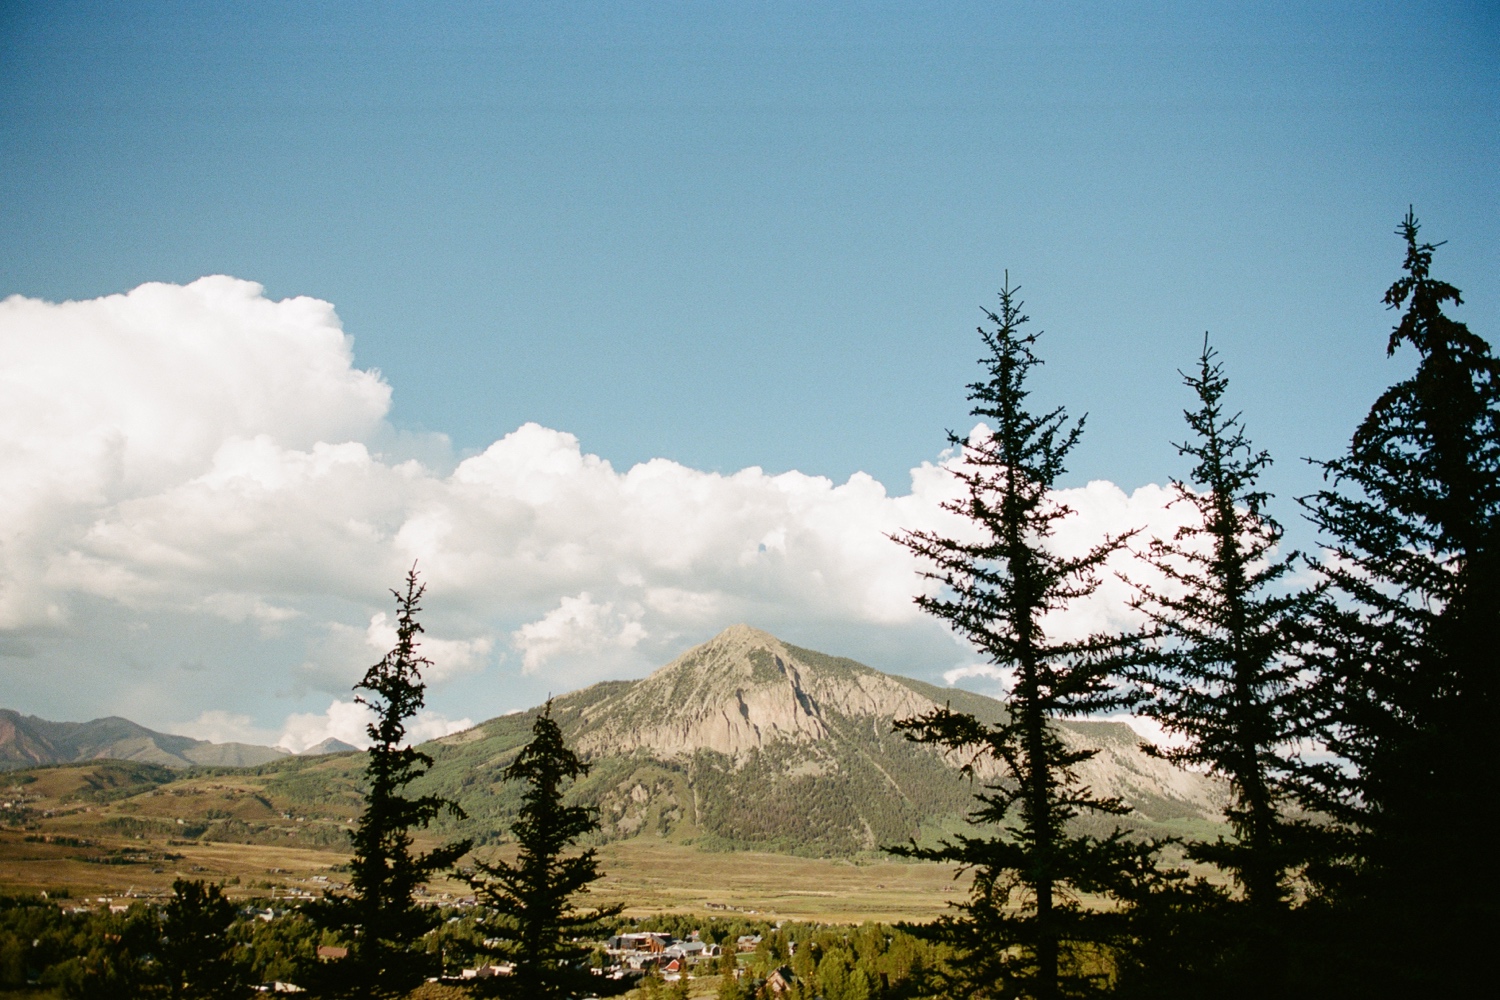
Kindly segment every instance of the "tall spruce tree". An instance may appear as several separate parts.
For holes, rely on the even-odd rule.
[[[961,835],[933,849],[912,845],[894,850],[899,855],[958,864],[973,871],[972,891],[957,915],[938,920],[932,932],[960,950],[949,987],[963,997],[1057,997],[1090,995],[1103,987],[1097,958],[1098,919],[1080,905],[1079,893],[1114,891],[1128,872],[1139,868],[1148,849],[1128,844],[1120,833],[1101,839],[1070,833],[1069,822],[1085,811],[1112,815],[1127,811],[1119,800],[1099,798],[1080,782],[1076,769],[1095,752],[1065,744],[1052,721],[1119,707],[1123,697],[1113,679],[1125,652],[1124,640],[1111,634],[1071,639],[1047,634],[1046,617],[1095,592],[1098,570],[1129,536],[1108,538],[1079,557],[1061,557],[1047,543],[1057,524],[1072,513],[1052,492],[1083,429],[1059,408],[1037,415],[1028,408],[1027,376],[1040,361],[1032,351],[1038,335],[1021,330],[1028,320],[1007,278],[997,313],[985,310],[993,329],[978,329],[988,354],[980,361],[987,377],[969,387],[973,415],[994,425],[965,439],[950,433],[950,442],[962,455],[953,468],[964,494],[944,506],[970,524],[959,538],[932,531],[907,531],[897,539],[931,566],[923,575],[941,585],[939,593],[917,599],[922,609],[945,622],[996,666],[1013,675],[1006,720],[993,726],[945,707],[896,723],[909,739],[965,755],[964,772],[974,777],[996,763],[1002,773],[979,793],[971,822],[1005,829],[997,835]]]
[[[1176,448],[1195,463],[1188,482],[1174,481],[1175,503],[1190,505],[1195,516],[1171,538],[1153,540],[1144,556],[1165,578],[1159,588],[1138,583],[1134,606],[1146,613],[1153,641],[1133,675],[1144,691],[1139,709],[1183,743],[1152,751],[1178,764],[1226,778],[1231,794],[1225,813],[1235,837],[1188,844],[1187,856],[1227,871],[1242,892],[1244,919],[1236,919],[1226,897],[1218,915],[1229,916],[1217,955],[1194,955],[1200,969],[1199,993],[1268,997],[1286,989],[1284,949],[1291,879],[1306,861],[1313,833],[1306,822],[1288,819],[1299,765],[1293,749],[1311,728],[1306,687],[1296,655],[1296,628],[1312,602],[1309,593],[1287,585],[1300,556],[1276,553],[1284,532],[1267,510],[1269,495],[1258,487],[1259,475],[1272,463],[1268,453],[1254,449],[1238,416],[1223,408],[1228,381],[1205,337],[1197,370],[1182,377],[1197,398],[1197,408],[1183,412],[1193,437]],[[1180,898],[1179,919],[1204,921],[1206,885]],[[1177,928],[1153,929],[1176,936]],[[1163,961],[1148,953],[1144,962]],[[1182,982],[1181,968],[1170,975]]]
[[[1420,242],[1418,221],[1409,210],[1397,231],[1405,243],[1404,273],[1387,291],[1383,301],[1402,316],[1387,340],[1388,357],[1407,347],[1416,351],[1416,372],[1382,393],[1355,432],[1346,455],[1321,464],[1329,486],[1302,501],[1332,553],[1319,567],[1337,598],[1323,602],[1314,631],[1328,746],[1338,761],[1323,768],[1308,795],[1313,805],[1343,820],[1355,838],[1350,878],[1341,884],[1341,926],[1347,927],[1349,981],[1414,995],[1443,995],[1475,974],[1497,920],[1500,880],[1490,836],[1500,765],[1492,729],[1496,715],[1497,638],[1500,634],[1500,365],[1486,342],[1443,311],[1462,302],[1459,289],[1431,275],[1435,244]]]
[[[494,980],[494,987],[505,995],[526,998],[557,998],[581,995],[598,983],[586,968],[591,949],[574,941],[602,930],[602,921],[621,912],[620,904],[580,910],[572,899],[601,876],[594,848],[569,856],[563,855],[578,839],[600,828],[594,809],[563,804],[564,786],[587,774],[588,766],[568,747],[552,714],[550,700],[533,725],[533,738],[502,773],[505,780],[527,782],[522,807],[510,829],[520,848],[515,862],[477,860],[470,881],[478,897],[499,912],[504,920],[491,931],[502,943],[502,954],[515,964],[512,976]]]
[[[436,909],[418,906],[414,891],[435,873],[451,868],[472,846],[467,839],[422,853],[414,851],[412,829],[426,827],[443,811],[465,818],[457,803],[431,794],[408,799],[402,789],[428,771],[433,758],[411,746],[405,724],[423,707],[425,687],[420,674],[432,661],[418,653],[420,601],[426,590],[413,566],[406,576],[404,591],[391,591],[397,602],[397,644],[379,662],[370,667],[355,688],[369,693],[355,698],[378,716],[366,729],[371,742],[365,772],[365,808],[352,835],[350,896],[336,898],[314,912],[323,924],[355,929],[357,937],[350,961],[333,976],[341,990],[363,996],[410,990],[429,972],[430,956],[413,946],[441,920]]]

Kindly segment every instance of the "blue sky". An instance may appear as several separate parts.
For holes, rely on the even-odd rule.
[[[654,457],[725,474],[750,466],[844,480],[860,470],[905,495],[913,467],[938,455],[946,428],[967,429],[961,386],[974,375],[975,327],[1008,268],[1045,338],[1036,398],[1091,415],[1067,485],[1107,479],[1128,491],[1183,471],[1172,450],[1185,400],[1177,376],[1210,330],[1255,438],[1279,459],[1269,486],[1288,497],[1315,485],[1300,457],[1334,455],[1376,393],[1407,369],[1382,355],[1390,318],[1378,300],[1401,260],[1393,227],[1411,203],[1441,250],[1438,271],[1465,291],[1464,320],[1491,339],[1499,328],[1500,14],[1486,3],[1132,5],[1128,15],[1102,4],[135,4],[7,3],[0,7],[0,293],[61,302],[220,273],[263,284],[269,299],[306,295],[335,305],[360,369],[378,369],[392,390],[387,437],[443,472],[529,421],[570,434],[620,472]],[[61,701],[35,686],[37,711]],[[1279,509],[1303,544],[1289,503]]]

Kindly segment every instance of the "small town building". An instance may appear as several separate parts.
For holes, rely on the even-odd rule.
[[[659,954],[665,951],[667,947],[673,943],[672,935],[662,932],[639,932],[635,933],[617,934],[607,939],[605,946],[607,952],[643,952]]]
[[[466,968],[461,971],[461,979],[484,979],[499,976],[508,976],[513,973],[514,967],[512,963],[486,964],[475,968]]]
[[[789,967],[784,966],[770,972],[765,981],[765,989],[773,995],[780,995],[788,993],[793,989],[794,981],[794,975]]]

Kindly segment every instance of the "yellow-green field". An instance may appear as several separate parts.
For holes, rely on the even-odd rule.
[[[625,901],[631,912],[687,912],[724,915],[753,914],[769,918],[840,922],[930,920],[966,893],[966,881],[955,881],[951,866],[886,862],[859,864],[844,861],[800,858],[747,852],[709,853],[682,846],[639,839],[607,845],[600,852],[605,877],[599,885],[599,896]]]
[[[631,914],[677,912],[727,916],[745,915],[831,922],[928,920],[944,910],[947,902],[963,897],[964,885],[953,880],[951,868],[928,864],[875,863],[863,864],[752,853],[709,853],[674,844],[629,841],[605,846],[600,852],[604,875],[593,894],[602,901],[623,901]],[[319,894],[327,883],[314,880],[341,878],[333,868],[346,858],[339,853],[258,845],[169,843],[91,837],[86,845],[28,842],[20,832],[0,832],[0,893],[66,890],[74,900],[167,895],[175,877],[225,882],[232,897]],[[467,891],[463,884],[444,880],[429,887],[434,898],[456,899]],[[126,863],[108,863],[121,850],[140,851]]]
[[[0,893],[65,891],[76,901],[164,896],[176,877],[222,882],[232,897],[317,895],[344,878],[338,868],[348,857],[339,850],[266,843],[232,843],[171,836],[181,817],[214,816],[285,823],[289,839],[308,825],[261,794],[256,782],[216,776],[137,793],[109,785],[119,777],[112,769],[81,767],[39,769],[7,787],[0,777],[0,797],[25,809],[25,821],[0,830]],[[672,912],[836,922],[930,920],[966,893],[949,866],[882,861],[861,863],[746,852],[708,852],[647,836],[608,844],[599,849],[604,877],[594,888],[599,901],[623,902],[630,914]],[[427,887],[434,900],[455,900],[469,891],[462,882],[444,880]],[[333,829],[347,820],[324,816],[316,821]]]

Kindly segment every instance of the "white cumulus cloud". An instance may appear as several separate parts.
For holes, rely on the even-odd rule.
[[[1001,667],[992,664],[970,664],[949,669],[943,673],[944,682],[949,686],[958,686],[960,681],[978,678],[984,678],[992,683],[989,693],[996,697],[1003,697],[1009,694],[1015,684],[1016,674],[1015,668]]]
[[[565,432],[528,422],[452,468],[389,454],[391,386],[354,364],[352,346],[331,304],[301,297],[274,302],[254,283],[212,276],[184,286],[147,284],[127,294],[63,304],[13,297],[0,304],[0,675],[24,707],[75,704],[74,715],[148,706],[157,721],[196,717],[196,733],[270,733],[297,749],[331,735],[355,744],[364,731],[348,687],[395,642],[389,592],[415,560],[429,589],[423,615],[433,703],[455,715],[490,714],[600,676],[640,674],[728,624],[744,620],[853,653],[840,637],[880,636],[866,647],[925,658],[929,667],[973,660],[915,607],[919,562],[888,537],[905,529],[956,530],[941,505],[957,488],[942,459],[913,468],[909,492],[896,495],[862,472],[841,483],[797,472],[707,472],[659,458],[620,471]],[[1079,552],[1104,534],[1140,527],[1167,534],[1187,515],[1165,489],[1147,486],[1130,493],[1100,481],[1058,494],[1077,514],[1060,526],[1053,545]],[[1129,624],[1128,591],[1112,574],[1101,577],[1101,593],[1047,623],[1060,635]],[[205,668],[189,677],[174,665],[191,660]]]
[[[289,448],[308,448],[319,442],[356,439],[371,433],[383,421],[391,390],[375,375],[352,367],[352,348],[329,304],[306,298],[270,301],[258,285],[225,277],[208,277],[186,286],[147,284],[125,295],[57,304],[13,296],[0,303],[0,487],[0,550],[6,587],[0,591],[0,626],[56,619],[62,608],[46,599],[59,548],[82,541],[94,527],[96,513],[168,490],[199,473],[229,442],[265,434]]]
[[[573,597],[563,597],[559,605],[538,620],[524,625],[513,634],[513,642],[523,653],[523,671],[534,673],[549,660],[559,655],[579,655],[600,656],[616,649],[633,650],[647,635],[640,622],[623,613],[615,612],[613,604],[594,602],[588,592]]]
[[[276,745],[297,754],[332,737],[361,749],[367,749],[371,742],[366,728],[375,720],[375,714],[366,706],[352,700],[334,700],[323,713],[297,713],[288,717]],[[413,745],[471,728],[474,724],[469,718],[451,720],[433,711],[423,710],[406,724],[407,734]]]
[[[257,725],[249,715],[221,710],[207,710],[191,721],[172,724],[167,727],[172,733],[217,743],[235,742],[278,747],[298,754],[332,737],[365,750],[370,743],[366,727],[375,719],[374,712],[352,699],[334,699],[323,713],[293,713],[286,718],[279,728],[268,728]],[[407,723],[408,734],[414,744],[459,732],[472,727],[474,722],[468,718],[453,720],[433,711],[422,710]]]
[[[486,637],[464,640],[450,640],[423,637],[419,641],[418,654],[432,661],[423,676],[433,682],[441,682],[457,675],[482,669],[487,658],[493,647],[493,639]],[[388,618],[386,612],[377,612],[371,618],[365,634],[367,646],[381,654],[395,647],[397,640],[396,622]]]
[[[219,709],[205,710],[195,719],[170,725],[168,729],[173,734],[216,743],[229,743],[233,742],[263,745],[272,745],[278,741],[277,731],[257,726],[250,715]]]

